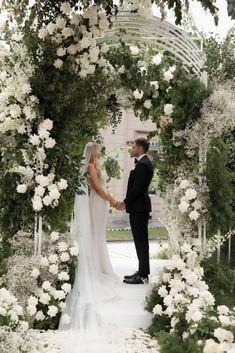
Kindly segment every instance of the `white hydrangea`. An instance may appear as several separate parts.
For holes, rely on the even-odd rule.
[[[70,259],[70,257],[68,253],[66,252],[62,252],[60,258],[61,256],[61,261],[64,262],[68,262]]]
[[[51,299],[51,297],[48,293],[45,293],[41,294],[41,295],[39,299],[40,302],[45,305],[48,305]]]
[[[160,315],[160,317],[163,313],[162,306],[158,304],[153,308],[153,314],[156,315]]]
[[[58,275],[58,279],[62,281],[68,281],[70,277],[68,273],[64,271],[60,272]]]
[[[79,252],[78,247],[76,246],[72,247],[71,246],[69,250],[71,255],[72,256],[77,256]]]
[[[37,321],[43,321],[45,318],[45,316],[42,311],[39,311],[37,312],[35,317]]]
[[[62,288],[62,289],[65,293],[69,293],[71,290],[71,284],[67,283],[64,283],[61,288]]]
[[[53,65],[58,69],[62,68],[63,64],[63,61],[60,59],[56,59]]]
[[[40,137],[37,135],[35,134],[30,136],[29,141],[31,144],[36,146],[40,144]]]
[[[187,212],[187,211],[189,207],[189,203],[188,203],[184,201],[182,201],[179,205],[178,207],[181,213],[183,213]]]
[[[19,184],[17,187],[17,192],[22,194],[26,192],[27,190],[27,185],[25,184]]]
[[[33,196],[35,197],[32,199],[33,208],[35,211],[39,211],[43,208],[43,204],[41,198],[37,196]]]
[[[59,233],[55,231],[53,231],[50,235],[50,239],[54,242],[58,240],[59,238]]]
[[[60,252],[64,252],[68,250],[68,245],[64,242],[60,242],[59,241],[58,246]]]
[[[50,263],[54,263],[58,262],[58,255],[56,254],[51,254],[48,258],[48,259]]]
[[[62,178],[61,178],[59,182],[57,184],[59,190],[63,190],[67,189],[68,185],[67,180],[66,180]]]
[[[58,266],[59,265],[53,264],[49,266],[49,272],[53,274],[57,274],[58,272]]]
[[[50,137],[48,138],[47,138],[45,142],[45,146],[46,148],[50,148],[50,149],[54,147],[56,143],[55,139],[54,139]]]

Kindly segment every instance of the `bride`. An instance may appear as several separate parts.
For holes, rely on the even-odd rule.
[[[108,321],[108,315],[105,315],[104,304],[118,297],[117,287],[120,285],[120,280],[113,270],[108,252],[106,241],[106,218],[108,201],[114,208],[119,203],[107,192],[106,185],[106,175],[100,164],[101,148],[99,144],[91,142],[85,146],[83,157],[84,157],[84,164],[82,172],[87,176],[87,182],[84,186],[82,195],[75,194],[75,198],[73,219],[71,223],[71,234],[74,240],[78,240],[79,246],[79,256],[73,288],[66,299],[65,308],[61,316],[59,327],[62,353],[80,353],[117,352],[115,345],[115,338],[110,335],[115,334],[114,323]]]

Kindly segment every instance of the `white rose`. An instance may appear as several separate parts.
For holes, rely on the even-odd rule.
[[[185,198],[186,196],[187,200],[192,200],[196,198],[197,194],[196,190],[191,188],[188,188],[185,193]]]
[[[59,280],[64,281],[68,281],[70,277],[69,276],[67,272],[63,271],[62,272],[58,274],[58,276]]]
[[[60,7],[60,11],[65,14],[67,14],[71,12],[71,7],[69,2],[63,2],[61,6]]]
[[[227,341],[228,343],[232,343],[234,338],[234,337],[231,331],[226,330],[222,328],[218,328],[214,330],[214,335],[220,342]]]
[[[72,247],[69,249],[71,256],[77,256],[79,252],[78,247],[74,246],[75,247]]]
[[[228,315],[230,311],[228,307],[225,305],[221,305],[217,307],[218,314],[221,315]]]
[[[71,284],[67,283],[64,283],[61,288],[62,288],[62,289],[65,293],[69,293],[71,290]]]
[[[55,146],[56,142],[53,138],[50,137],[46,139],[45,143],[45,147],[48,148],[53,148]]]
[[[58,200],[60,197],[60,192],[58,190],[54,189],[55,190],[51,190],[49,194],[49,195],[52,200]]]
[[[174,77],[172,73],[168,70],[169,71],[164,72],[163,76],[165,81],[169,82],[173,77]]]
[[[150,81],[150,85],[153,86],[157,91],[159,87],[159,85],[158,81]]]
[[[164,107],[164,112],[166,116],[170,116],[173,112],[173,105],[171,104],[166,104]]]
[[[49,131],[48,131],[44,129],[39,129],[39,132],[38,132],[41,139],[44,138],[44,139],[48,139],[50,134]]]
[[[167,286],[163,285],[158,289],[158,294],[162,297],[163,297],[167,296],[168,292],[166,289],[166,287]]]
[[[178,207],[181,213],[183,213],[187,212],[187,211],[189,207],[189,203],[188,203],[184,201],[183,202],[182,201]]]
[[[42,197],[44,195],[45,191],[44,187],[43,187],[40,185],[36,187],[34,191],[35,191],[35,194]]]
[[[61,253],[61,254],[60,258],[61,256],[61,261],[64,262],[68,262],[70,259],[70,257],[68,253],[66,252]]]
[[[161,316],[163,312],[162,310],[162,306],[158,304],[153,308],[153,314],[156,315],[160,315]]]
[[[195,210],[198,210],[202,208],[202,202],[200,200],[196,200],[192,203],[192,207],[193,206]]]
[[[58,266],[59,265],[53,264],[49,266],[49,272],[53,274],[57,274],[58,272]]]
[[[51,288],[51,283],[48,281],[44,281],[42,285],[42,288],[45,290],[50,291],[52,287]]]
[[[59,233],[55,231],[53,231],[50,235],[50,239],[54,242],[59,239]]]
[[[40,296],[39,301],[43,304],[48,305],[50,301],[51,297],[48,293],[44,293]]]
[[[44,320],[45,316],[42,311],[38,311],[35,317],[37,321],[41,321]]]
[[[163,54],[159,53],[155,55],[154,55],[152,59],[152,63],[156,65],[157,65],[161,64],[162,60]]]
[[[203,353],[213,353],[213,352],[217,353],[218,343],[216,343],[213,339],[210,339],[206,340],[204,348]]]
[[[140,49],[136,46],[130,46],[130,50],[132,55],[138,55],[140,51]]]
[[[56,60],[55,61],[53,65],[57,68],[60,69],[63,65],[63,61],[59,59],[58,59]]]
[[[200,214],[195,210],[193,211],[192,211],[189,213],[189,217],[190,219],[195,221],[199,218]]]
[[[41,175],[37,175],[35,179],[37,183],[44,187],[47,186],[48,186],[49,182],[48,178],[47,177],[40,174]]]
[[[38,278],[40,274],[39,270],[36,268],[31,271],[31,276],[35,278]]]
[[[144,105],[145,108],[150,109],[152,107],[152,103],[150,99],[146,99],[148,100],[145,100],[143,105]]]
[[[66,49],[61,47],[57,49],[57,55],[60,57],[62,57],[66,55]]]
[[[17,191],[18,193],[22,193],[22,194],[26,192],[27,190],[27,185],[25,184],[19,184],[17,187]]]
[[[136,89],[133,93],[135,99],[142,99],[142,98],[144,94],[144,92],[142,90]]]
[[[53,201],[53,199],[48,195],[44,197],[43,200],[44,205],[49,206]]]
[[[50,317],[54,317],[58,312],[58,308],[56,306],[52,305],[48,307],[48,312],[47,313]]]
[[[65,325],[70,323],[71,321],[70,316],[67,314],[63,314],[62,317],[62,323],[65,324]]]
[[[67,180],[66,180],[62,178],[63,179],[59,179],[61,180],[57,183],[57,185],[59,189],[59,190],[63,190],[67,189],[68,185]]]

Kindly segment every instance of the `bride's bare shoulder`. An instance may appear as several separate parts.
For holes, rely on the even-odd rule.
[[[94,172],[92,173],[96,172],[96,168],[94,164],[92,163],[88,163],[87,168],[87,169],[89,173],[92,172],[90,173]]]

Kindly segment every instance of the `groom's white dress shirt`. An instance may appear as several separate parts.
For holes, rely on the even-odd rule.
[[[140,155],[139,157],[135,158],[139,161],[145,156],[147,155],[145,154]]]

